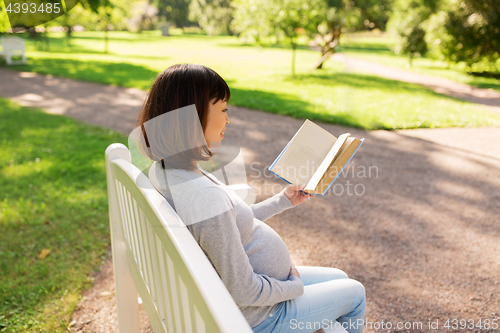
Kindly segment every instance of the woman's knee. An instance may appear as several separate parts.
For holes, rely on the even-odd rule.
[[[337,270],[339,275],[343,277],[341,278],[346,278],[346,279],[350,277],[343,271],[339,269],[335,269]]]
[[[329,274],[330,275],[332,280],[335,279],[347,279],[349,278],[347,274],[343,270],[336,268],[331,267],[327,267]]]
[[[348,279],[351,281],[352,285],[355,289],[357,293],[356,294],[357,303],[359,304],[363,303],[363,305],[366,301],[365,302],[366,297],[366,294],[364,285],[359,282],[359,281],[351,279]]]

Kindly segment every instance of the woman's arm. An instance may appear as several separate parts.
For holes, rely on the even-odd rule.
[[[303,294],[303,284],[297,276],[291,275],[285,282],[265,275],[255,274],[241,242],[241,236],[236,223],[236,215],[229,198],[223,190],[215,188],[209,188],[198,194],[191,206],[191,210],[197,217],[199,211],[206,210],[208,205],[222,205],[228,208],[222,213],[200,222],[188,225],[188,227],[214,267],[228,290],[237,304],[241,306],[271,306],[282,301],[293,299]]]
[[[272,216],[282,212],[284,210],[298,205],[313,197],[313,195],[308,194],[302,191],[306,185],[302,184],[303,185],[289,185],[282,191],[276,195],[257,204],[249,205],[252,210],[254,217],[262,221],[264,221]]]
[[[285,210],[293,207],[292,203],[285,194],[286,187],[279,193],[270,198],[255,204],[251,204],[250,207],[253,213],[254,217],[262,221],[264,221],[271,217],[284,211]]]

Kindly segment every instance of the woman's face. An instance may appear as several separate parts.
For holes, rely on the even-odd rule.
[[[227,111],[227,101],[220,100],[213,104],[216,99],[212,99],[209,104],[209,111],[208,115],[207,124],[204,135],[209,149],[210,147],[210,143],[220,143],[224,137],[223,133],[226,129],[226,124],[230,121],[226,111]]]

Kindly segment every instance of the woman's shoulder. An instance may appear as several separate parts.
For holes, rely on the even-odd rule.
[[[174,203],[177,213],[185,223],[190,224],[194,223],[220,215],[233,209],[234,205],[228,193],[220,186],[215,184],[203,175],[195,176],[193,172],[175,169],[164,170],[157,165],[153,164],[149,172],[151,182],[155,188],[168,197]]]
[[[201,189],[208,187],[216,186],[216,185],[200,173],[182,169],[163,169],[158,162],[154,162],[149,171],[149,178],[153,184],[154,183],[161,187],[181,187],[192,190]]]

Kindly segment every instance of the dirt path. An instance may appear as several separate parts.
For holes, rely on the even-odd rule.
[[[347,71],[359,71],[390,79],[423,85],[434,90],[435,92],[451,96],[478,104],[481,104],[496,112],[500,112],[500,93],[492,89],[483,89],[460,83],[447,79],[424,74],[421,74],[405,70],[391,67],[365,60],[348,57],[341,53],[335,53],[332,58],[345,63]]]
[[[318,122],[323,128],[336,135],[347,131],[366,140],[345,174],[339,177],[327,196],[315,198],[268,220],[268,224],[279,233],[289,248],[294,264],[338,267],[365,285],[367,292],[367,306],[366,319],[372,324],[365,332],[373,332],[382,321],[394,325],[392,331],[407,332],[441,332],[447,320],[460,319],[484,320],[500,318],[500,160],[491,154],[487,145],[498,137],[495,130],[488,131],[483,138],[471,135],[475,143],[469,150],[386,131],[367,132]],[[0,95],[27,105],[44,107],[50,112],[64,114],[96,124],[110,127],[127,133],[134,126],[135,118],[145,94],[139,91],[23,73],[0,69]],[[303,120],[241,108],[232,107],[230,113],[231,120],[224,139],[241,147],[247,168],[249,184],[258,191],[258,202],[280,191],[284,182],[263,172],[272,162],[300,126]],[[116,321],[112,270],[108,263],[95,277],[96,285],[87,291],[74,314],[72,331],[103,332],[116,332]],[[423,329],[395,330],[397,322],[413,326],[421,324]],[[448,140],[462,140],[464,131],[448,132]],[[440,330],[428,330],[429,322],[440,324]],[[147,320],[142,327],[147,332]],[[458,329],[457,332],[476,331]]]

